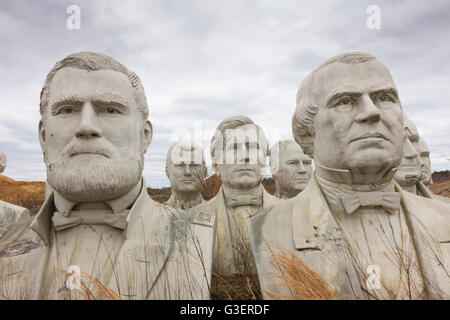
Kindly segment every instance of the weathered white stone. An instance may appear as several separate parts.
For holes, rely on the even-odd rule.
[[[270,264],[278,247],[290,250],[331,286],[338,298],[409,299],[431,298],[448,299],[450,292],[448,273],[450,232],[449,225],[450,206],[442,202],[424,198],[404,191],[393,180],[395,170],[401,163],[404,144],[403,112],[395,85],[387,68],[374,57],[368,54],[348,53],[330,59],[309,75],[302,83],[297,95],[297,107],[293,117],[293,136],[306,153],[314,158],[316,170],[306,189],[294,198],[281,202],[265,213],[255,218],[252,225],[252,245],[261,286],[265,296],[285,294],[293,295],[289,288],[293,283],[273,287],[274,283],[281,282],[279,264]],[[302,293],[296,293],[293,297],[299,297]]]
[[[16,205],[0,200],[0,236],[10,227],[6,226],[26,218],[29,217],[29,210],[25,208]],[[0,174],[5,170],[7,163],[7,158],[5,154],[0,151]]]
[[[211,141],[211,155],[213,168],[222,181],[222,186],[216,197],[188,210],[193,214],[200,212],[216,216],[217,226],[214,255],[213,272],[222,277],[232,276],[238,274],[244,274],[251,275],[255,273],[252,253],[250,247],[248,226],[254,217],[269,209],[279,200],[266,192],[261,184],[268,152],[267,140],[261,128],[250,119],[244,116],[235,116],[223,120],[219,125]]]
[[[417,184],[420,180],[421,171],[422,163],[417,148],[418,143],[419,139],[419,135],[416,127],[409,118],[405,116],[404,121],[404,137],[403,156],[402,161],[396,172],[394,177],[399,184],[403,188],[407,191],[417,194]]]
[[[288,199],[294,197],[300,192],[304,190],[312,174],[312,159],[303,153],[303,151],[299,145],[293,140],[287,140],[285,141],[278,141],[271,147],[269,156],[272,175],[275,182],[276,188],[275,196],[282,199]]]
[[[202,148],[198,145],[192,142],[180,142],[171,146],[167,154],[165,170],[171,184],[171,196],[165,204],[175,208],[186,209],[190,208],[204,202],[201,192],[204,181],[207,175],[207,169]]]
[[[48,188],[45,202],[36,216],[27,221],[14,224],[0,243],[0,287],[13,287],[11,299],[69,299],[88,298],[79,285],[71,286],[74,280],[81,279],[96,299],[112,298],[95,281],[112,290],[116,298],[131,299],[208,299],[214,235],[214,219],[190,219],[186,213],[154,202],[149,196],[142,175],[145,153],[152,139],[152,126],[148,118],[148,108],[143,88],[137,75],[113,59],[103,54],[83,52],[70,55],[56,64],[47,77],[41,95],[42,119],[39,124],[39,136],[47,171]]]
[[[2,152],[0,150],[0,173],[3,173],[6,167],[7,163],[7,159],[6,155]]]
[[[430,153],[429,149],[423,138],[419,136],[419,139],[417,147],[418,152],[422,163],[420,180],[424,185],[428,187],[432,182],[431,168]]]

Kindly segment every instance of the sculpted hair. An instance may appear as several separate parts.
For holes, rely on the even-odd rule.
[[[57,62],[47,76],[40,94],[40,112],[44,122],[46,118],[46,113],[45,111],[48,105],[51,83],[56,73],[60,70],[67,67],[90,71],[111,70],[123,73],[128,77],[132,86],[137,107],[142,117],[143,121],[147,120],[149,111],[144,89],[137,75],[131,71],[114,59],[106,55],[92,52],[81,52],[72,54]]]
[[[302,82],[297,93],[296,102],[296,109],[293,115],[292,122],[292,128],[294,139],[302,148],[306,155],[312,158],[314,157],[314,140],[315,134],[314,125],[314,119],[318,111],[317,93],[314,90],[315,76],[317,71],[333,63],[357,64],[377,60],[374,56],[366,53],[354,52],[349,53],[345,53],[331,58],[321,65],[306,77]]]
[[[204,153],[202,147],[192,142],[186,141],[187,142],[183,141],[182,142],[178,142],[174,144],[169,148],[166,159],[166,168],[170,165],[171,161],[171,155],[174,148],[180,148],[183,150],[194,151],[195,149],[200,150],[201,150],[202,156],[202,165],[206,165]]]
[[[262,130],[262,128],[254,123],[251,119],[247,117],[242,115],[230,117],[222,121],[217,128],[211,140],[210,145],[210,150],[211,154],[212,164],[216,163],[215,158],[216,160],[216,150],[219,139],[222,139],[223,147],[225,144],[225,131],[231,129],[235,129],[242,126],[251,124],[255,126],[258,130]],[[266,146],[266,150],[268,150],[268,142]]]

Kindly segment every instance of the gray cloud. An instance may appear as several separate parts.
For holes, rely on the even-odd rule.
[[[45,76],[55,62],[70,53],[78,51],[94,51],[107,53],[138,73],[145,87],[150,107],[150,118],[154,127],[154,139],[146,155],[144,174],[148,185],[156,187],[169,185],[163,169],[167,150],[176,138],[191,136],[205,148],[205,153],[209,156],[209,141],[215,127],[227,116],[243,114],[252,118],[266,130],[270,145],[278,139],[292,139],[290,124],[298,86],[304,77],[326,59],[341,52],[360,50],[372,53],[388,66],[398,87],[403,107],[425,138],[431,150],[433,170],[450,169],[450,148],[448,122],[450,115],[449,65],[450,47],[448,14],[450,7],[449,1],[433,1],[432,5],[423,1],[325,1],[303,2],[293,0],[173,1],[49,1],[45,2],[8,0],[0,2],[0,44],[3,49],[0,53],[0,91],[3,105],[0,109],[0,147],[8,156],[8,166],[4,174],[18,180],[45,180],[45,171],[37,135],[39,95]],[[71,31],[66,28],[66,8],[71,4],[80,5],[82,15],[81,30]],[[381,8],[381,30],[368,30],[366,7],[373,4]]]

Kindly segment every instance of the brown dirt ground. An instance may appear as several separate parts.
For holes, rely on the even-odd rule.
[[[448,180],[443,180],[437,181],[430,185],[430,188],[432,192],[438,195],[446,197],[450,197],[450,179],[446,179]]]
[[[45,190],[45,183],[38,181],[16,181],[6,176],[0,174],[0,200],[28,208],[33,216],[37,213],[44,200]],[[213,175],[205,181],[202,192],[203,197],[208,200],[214,197],[218,192],[221,186],[221,179],[215,175]],[[442,176],[429,187],[436,194],[450,198],[450,177]],[[148,188],[149,195],[156,201],[162,203],[168,200],[170,196],[170,189],[164,188],[160,190],[156,189]],[[262,181],[265,188],[272,195],[275,191],[275,185],[271,178],[267,178]]]

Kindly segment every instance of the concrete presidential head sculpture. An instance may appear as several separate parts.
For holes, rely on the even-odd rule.
[[[426,143],[422,137],[419,137],[418,145],[417,146],[419,155],[422,163],[420,180],[425,186],[429,186],[432,182],[431,166],[430,153],[429,149]]]
[[[404,130],[404,137],[403,156],[402,161],[395,175],[396,181],[406,190],[411,192],[416,193],[416,185],[420,180],[422,165],[421,159],[418,150],[419,138],[419,134],[416,127],[412,121],[405,115]]]
[[[178,142],[170,147],[167,154],[165,170],[170,182],[172,193],[170,198],[167,202],[170,206],[186,209],[200,204],[203,200],[201,192],[204,181],[207,175],[207,169],[204,154],[202,148],[198,145],[192,142]]]
[[[251,279],[251,288],[258,291],[255,273],[253,257],[249,241],[248,221],[274,205],[278,199],[267,193],[262,185],[268,152],[268,143],[262,128],[256,124],[248,117],[240,115],[224,119],[218,126],[211,140],[210,148],[213,169],[222,181],[222,185],[217,195],[210,200],[190,209],[190,213],[203,212],[216,216],[217,225],[213,267],[213,272],[222,278],[216,281],[213,290],[218,290],[225,287],[219,283],[228,277],[242,277],[242,283],[233,279],[233,284],[241,288],[248,288],[247,279]]]
[[[305,78],[301,84],[297,96],[297,106],[292,119],[293,135],[306,154],[314,158],[315,171],[304,191],[291,199],[281,202],[253,221],[254,236],[252,246],[256,254],[256,263],[261,286],[267,297],[291,295],[292,283],[280,284],[277,267],[283,262],[271,253],[280,247],[292,252],[321,277],[332,289],[333,295],[343,299],[353,296],[366,299],[418,299],[424,296],[435,298],[446,298],[450,292],[448,274],[442,266],[446,263],[446,255],[441,255],[450,236],[447,217],[450,208],[442,202],[425,199],[404,191],[394,181],[394,175],[402,160],[405,139],[404,116],[396,87],[387,68],[372,55],[363,53],[345,53],[328,60]],[[375,272],[379,285],[372,286],[368,283]],[[435,253],[440,259],[432,258]]]
[[[299,145],[294,141],[290,140],[278,141],[271,147],[269,154],[270,166],[272,174],[276,187],[276,196],[283,199],[288,199],[294,197],[300,192],[304,190],[312,174],[312,159],[303,153],[303,151]]]
[[[244,116],[236,116],[225,119],[221,122],[216,130],[211,142],[211,152],[212,166],[216,173],[221,179],[224,186],[237,190],[247,190],[256,188],[262,181],[268,153],[268,143],[263,130],[250,119]]]
[[[6,279],[14,283],[18,281],[13,277],[20,277],[20,288],[15,286],[15,292],[26,294],[26,298],[43,299],[84,299],[83,291],[67,288],[67,276],[63,271],[76,266],[81,274],[81,279],[98,300],[106,298],[102,292],[94,289],[96,285],[89,280],[94,278],[120,297],[128,299],[204,299],[209,297],[209,275],[200,265],[210,268],[212,262],[213,224],[202,215],[201,225],[182,212],[157,203],[149,197],[143,177],[144,155],[152,139],[152,126],[148,119],[148,108],[143,88],[138,76],[109,56],[97,53],[79,52],[68,56],[57,63],[47,76],[41,93],[39,135],[47,171],[48,188],[45,201],[37,215],[28,223],[12,226],[20,231],[10,232],[19,238],[0,240],[0,270],[6,266],[18,272]],[[13,250],[12,255],[8,243],[32,243]]]
[[[7,159],[6,155],[2,152],[0,150],[0,173],[3,173],[6,167],[7,163]]]
[[[396,88],[388,69],[372,55],[355,53],[340,55],[327,61],[303,81],[297,95],[297,108],[292,121],[294,138],[300,144],[307,155],[314,158],[317,173],[334,182],[353,184],[362,184],[379,183],[390,178],[392,174],[391,170],[400,164],[402,155],[403,135],[403,113]]]
[[[47,170],[47,179],[52,188],[68,200],[80,202],[111,200],[124,195],[137,185],[141,178],[144,155],[152,139],[152,126],[148,118],[148,107],[143,87],[137,75],[112,58],[102,54],[87,52],[81,52],[69,56],[57,63],[47,76],[41,94],[40,108],[42,119],[39,124],[39,135]]]

